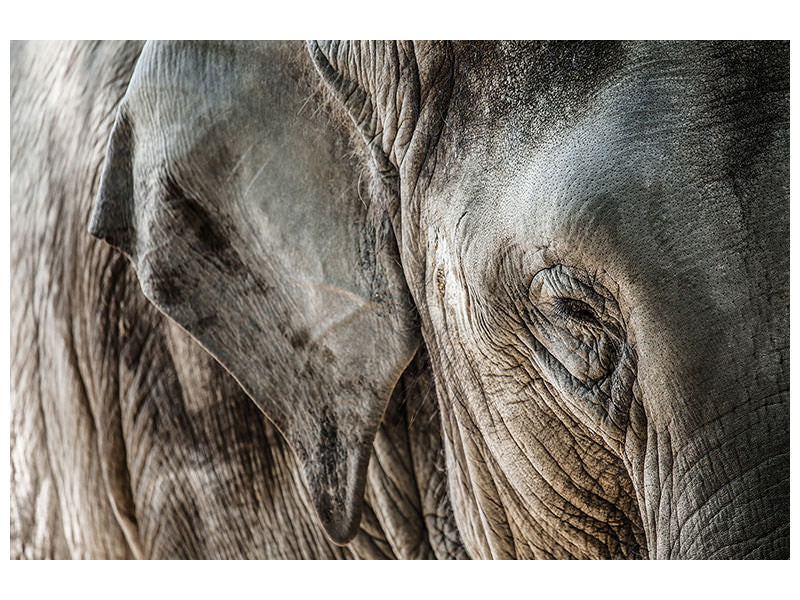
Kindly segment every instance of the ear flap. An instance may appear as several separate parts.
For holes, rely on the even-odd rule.
[[[149,44],[142,53],[110,140],[100,188],[89,232],[118,246],[132,259],[145,295],[161,310],[180,324],[225,366],[292,445],[303,466],[305,478],[320,519],[333,541],[346,544],[358,531],[368,462],[377,428],[394,386],[421,341],[393,236],[381,234],[362,183],[364,163],[350,133],[324,104],[304,46],[290,43],[162,44]]]

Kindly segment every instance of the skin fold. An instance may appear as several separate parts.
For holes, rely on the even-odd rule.
[[[502,558],[788,558],[788,514],[788,43],[295,42],[18,43],[12,46],[12,445],[11,552],[13,557]]]

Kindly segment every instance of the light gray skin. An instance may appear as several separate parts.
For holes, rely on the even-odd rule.
[[[366,537],[398,556],[537,557],[776,558],[788,555],[788,44],[382,43],[157,43],[144,46],[117,114],[89,230],[129,256],[146,298],[193,336],[228,370],[294,449],[303,476],[279,479],[271,489],[314,530],[311,506],[330,538],[362,556]],[[205,485],[197,502],[206,514],[181,514],[189,528],[234,517],[223,510],[237,494]],[[231,421],[230,430],[217,430],[203,462],[169,466],[194,469],[187,481],[214,473],[243,422]],[[152,505],[109,496],[127,541],[141,534],[140,513]],[[103,482],[141,481],[141,460],[127,451],[128,472],[106,468]],[[132,307],[172,335],[185,337],[143,305]],[[102,392],[91,415],[128,415],[130,409],[108,409]],[[120,448],[98,444],[97,461],[119,460]],[[179,357],[197,351],[188,343],[159,352]],[[280,532],[277,547],[301,545],[293,533]],[[428,372],[435,382],[436,406],[425,401]],[[93,276],[78,270],[88,285],[104,279],[102,265]],[[121,419],[123,444],[128,448],[131,417]],[[287,509],[276,501],[272,516],[282,526]],[[181,540],[188,535],[164,516],[168,531]],[[287,452],[281,464],[290,475],[297,466]],[[208,361],[201,370],[225,380]],[[205,549],[177,545],[185,556]],[[47,275],[32,289],[48,289]],[[66,363],[83,365],[80,352]],[[136,359],[127,368],[148,368]]]
[[[229,374],[185,332],[161,314],[143,297],[134,271],[122,254],[86,233],[113,119],[143,44],[139,43],[37,43],[12,44],[11,153],[11,330],[11,556],[17,558],[399,558],[466,557],[448,507],[435,395],[421,356],[409,367],[397,387],[375,441],[360,532],[346,548],[331,542],[320,525],[291,449]]]

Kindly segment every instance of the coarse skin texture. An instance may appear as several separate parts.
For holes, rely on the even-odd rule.
[[[399,383],[376,440],[360,531],[346,548],[331,543],[318,521],[293,451],[237,384],[206,351],[147,301],[128,261],[115,250],[86,233],[111,127],[142,45],[138,43],[16,43],[12,45],[12,301],[11,556],[15,558],[397,558],[465,557],[448,507],[435,398],[424,353],[414,359]]]
[[[788,43],[290,42],[17,45],[12,50],[12,556],[528,558],[787,558],[788,518]]]

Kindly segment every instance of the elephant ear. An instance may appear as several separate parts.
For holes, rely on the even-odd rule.
[[[108,147],[101,185],[90,223],[90,233],[119,247],[132,261],[146,297],[199,341],[235,378],[291,444],[303,466],[304,478],[321,521],[333,541],[346,544],[358,531],[368,462],[376,432],[394,385],[420,344],[418,328],[388,218],[392,201],[374,202],[370,194],[370,161],[351,124],[323,88],[303,43],[156,43],[146,45],[120,109]]]

